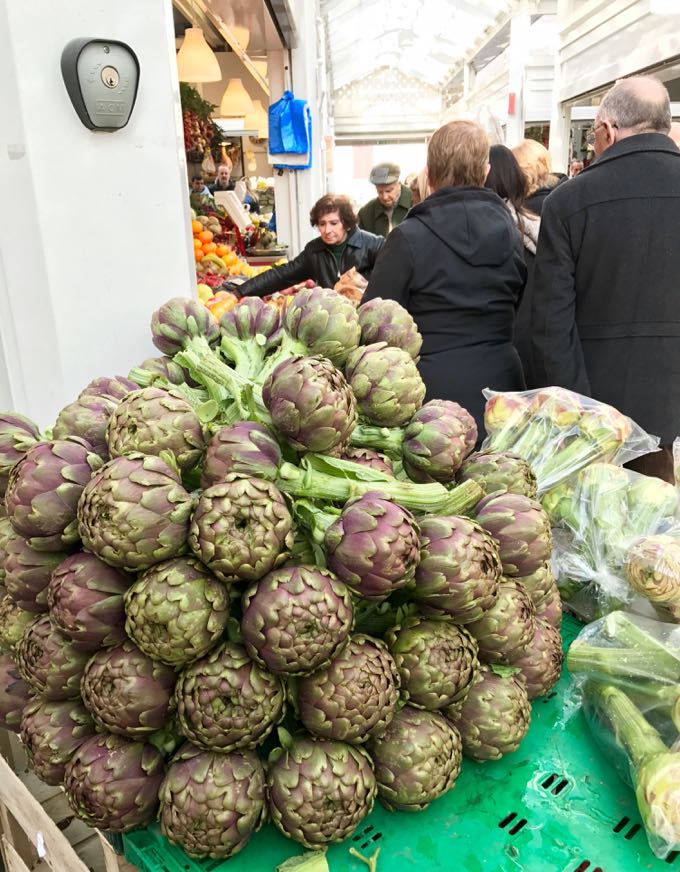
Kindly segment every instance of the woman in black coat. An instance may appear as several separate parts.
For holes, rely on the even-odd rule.
[[[432,194],[410,211],[406,219],[390,234],[374,268],[364,299],[385,298],[395,299],[412,314],[424,339],[419,368],[427,389],[427,399],[441,398],[458,402],[472,413],[483,435],[484,387],[502,391],[522,390],[525,385],[519,356],[513,345],[515,315],[526,277],[521,240],[508,210],[496,193],[483,187],[488,168],[489,142],[481,126],[469,121],[453,121],[436,131],[428,146],[427,170]]]

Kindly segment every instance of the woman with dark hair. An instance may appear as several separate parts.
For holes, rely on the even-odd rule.
[[[319,237],[309,242],[298,256],[288,263],[265,272],[240,285],[233,285],[232,289],[243,296],[262,296],[279,291],[309,279],[324,287],[333,287],[341,276],[353,267],[367,280],[370,276],[378,253],[385,242],[384,238],[358,228],[356,215],[348,198],[341,195],[328,194],[317,200],[310,213],[311,225],[319,230]]]

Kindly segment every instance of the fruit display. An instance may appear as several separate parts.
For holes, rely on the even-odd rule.
[[[182,107],[182,118],[185,150],[189,161],[199,162],[203,160],[206,150],[209,150],[214,136],[219,132],[211,118],[211,114],[217,107],[202,98],[198,91],[186,82],[180,82],[180,95]]]

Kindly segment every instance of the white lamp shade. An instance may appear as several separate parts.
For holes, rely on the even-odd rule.
[[[202,83],[220,81],[223,76],[216,56],[206,41],[201,28],[191,27],[185,31],[184,40],[177,55],[177,61],[178,73],[180,81],[195,83]]]
[[[253,101],[254,110],[245,117],[244,126],[247,129],[256,129],[258,132],[258,138],[268,138],[268,115],[260,100]]]
[[[241,79],[230,79],[228,85],[223,95],[220,106],[220,115],[223,117],[242,117],[246,116],[254,111],[253,103],[244,86]]]
[[[233,25],[230,29],[233,34],[237,39],[239,44],[244,51],[247,49],[250,37],[250,31],[246,26],[238,25]]]

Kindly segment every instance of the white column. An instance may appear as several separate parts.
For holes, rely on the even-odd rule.
[[[549,149],[551,156],[553,170],[559,172],[568,172],[571,119],[571,105],[564,104],[560,100],[562,89],[562,67],[561,56],[563,36],[572,7],[573,0],[558,0],[557,17],[558,46],[555,56],[552,99],[552,108],[550,120]]]
[[[530,30],[531,22],[529,9],[525,4],[513,16],[511,21],[510,40],[508,51],[509,77],[509,95],[514,94],[514,110],[513,114],[508,113],[506,132],[506,144],[511,148],[516,145],[524,139],[525,123],[525,111],[524,100],[526,59],[530,46]]]
[[[171,3],[166,0],[69,0],[68,4],[47,0],[0,0],[0,103],[3,112],[0,149],[0,408],[14,407],[48,426],[61,406],[74,399],[89,380],[100,375],[125,374],[130,367],[155,352],[150,340],[149,322],[152,311],[168,297],[192,293],[195,285]],[[137,102],[128,126],[114,133],[92,132],[83,126],[70,102],[60,72],[61,49],[75,37],[99,37],[127,42],[138,56],[141,71]]]

